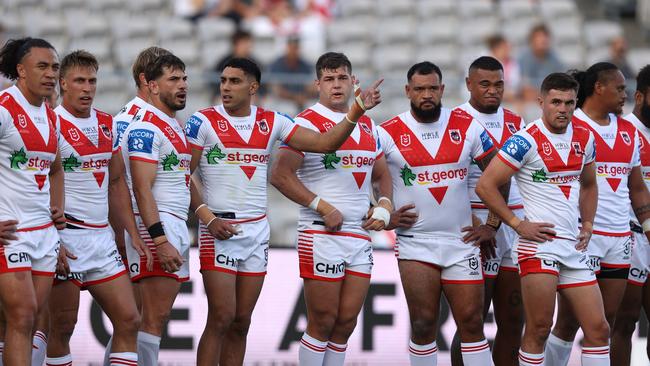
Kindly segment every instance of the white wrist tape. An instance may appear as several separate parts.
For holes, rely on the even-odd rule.
[[[646,219],[642,224],[642,228],[644,233],[650,231],[650,218],[648,219]]]
[[[384,196],[383,196],[378,199],[377,200],[378,205],[382,200],[384,200],[388,201],[388,202],[392,207],[392,202],[388,197]]]
[[[361,96],[362,92],[360,86],[357,84],[355,84],[354,87],[354,94],[355,100],[356,102],[363,111],[366,111],[367,109],[363,100]]]
[[[375,206],[371,218],[374,219],[383,221],[386,227],[389,224],[390,220],[390,213],[386,208],[378,206]]]
[[[320,196],[316,196],[310,203],[308,206],[311,209],[315,211],[317,211],[317,208],[319,203],[321,199]]]

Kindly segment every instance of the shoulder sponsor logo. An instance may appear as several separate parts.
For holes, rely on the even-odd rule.
[[[153,146],[154,132],[144,129],[135,129],[130,131],[128,135],[128,152],[136,152],[151,153]]]
[[[450,129],[449,131],[449,135],[451,139],[452,142],[456,144],[460,144],[462,139],[461,136],[460,130],[458,129]]]
[[[530,149],[531,145],[526,139],[518,135],[514,135],[508,139],[502,148],[502,150],[517,161],[521,162],[526,154]]]
[[[626,145],[630,145],[631,143],[631,139],[627,131],[620,131],[619,133],[622,139]]]
[[[483,151],[487,151],[493,148],[493,143],[491,138],[486,130],[483,130],[483,131],[480,136]]]
[[[186,135],[191,138],[195,138],[198,136],[198,132],[200,127],[202,123],[202,120],[196,116],[191,116],[186,123],[185,130]]]
[[[410,134],[403,134],[401,135],[400,136],[400,144],[405,147],[408,147],[411,143]]]
[[[257,123],[259,131],[264,135],[266,135],[270,132],[268,124],[269,123],[265,120],[267,119],[263,119],[257,122]]]
[[[27,126],[27,121],[25,115],[21,114],[18,114],[18,123],[21,128],[26,128]]]

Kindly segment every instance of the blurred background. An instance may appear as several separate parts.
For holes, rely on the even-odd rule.
[[[596,61],[611,61],[620,67],[627,79],[629,97],[634,93],[636,72],[650,61],[650,0],[92,0],[2,0],[0,7],[0,40],[26,36],[42,37],[51,42],[62,56],[73,50],[84,49],[92,53],[101,61],[95,107],[114,115],[136,93],[130,70],[133,59],[144,48],[154,44],[168,49],[186,62],[190,86],[186,108],[177,115],[182,124],[194,111],[219,103],[218,76],[228,57],[251,57],[263,67],[262,88],[255,103],[293,116],[316,101],[314,62],[325,51],[343,51],[351,60],[354,73],[365,86],[376,78],[383,77],[382,93],[384,102],[368,114],[378,123],[406,110],[409,105],[404,95],[407,69],[416,62],[428,60],[442,67],[445,90],[443,105],[452,109],[469,98],[463,82],[470,62],[480,55],[492,55],[504,63],[506,84],[505,105],[532,121],[540,116],[535,100],[541,80],[550,72],[583,69]],[[275,248],[295,246],[297,206],[270,187],[269,192],[269,218],[272,227],[271,244]],[[392,273],[385,280],[393,284],[396,306],[403,307],[395,316],[401,350],[407,322],[395,268],[385,269]],[[276,265],[281,272],[287,266],[297,267],[294,251],[275,251]],[[380,355],[372,362],[362,362],[370,353],[364,348],[349,358],[357,364],[402,363]],[[375,247],[389,249],[395,240],[391,232],[373,233]],[[205,308],[200,307],[189,312],[199,314],[189,329],[197,338]],[[635,348],[640,364],[647,365],[640,337]],[[193,271],[195,285],[183,288],[190,293],[199,293],[200,275]],[[394,263],[389,252],[378,253],[379,262]],[[289,354],[280,365],[295,359],[292,348],[287,345]],[[300,291],[297,274],[290,274],[295,280],[291,291]],[[641,337],[646,337],[648,327],[642,321]],[[249,364],[273,364],[253,358]],[[81,345],[90,339],[80,332]],[[0,87],[9,86],[7,80],[0,79]],[[288,317],[270,313],[269,318]],[[631,98],[624,112],[631,111]],[[282,289],[284,277],[275,286]],[[263,297],[260,304],[274,301]],[[262,351],[260,360],[268,360]],[[269,280],[277,280],[271,272]]]

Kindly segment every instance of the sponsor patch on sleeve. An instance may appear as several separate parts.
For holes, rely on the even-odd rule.
[[[501,150],[514,159],[519,162],[522,162],[525,155],[531,148],[531,144],[523,137],[519,135],[512,135],[506,142],[503,146]]]
[[[128,126],[128,122],[122,121],[117,121],[116,124],[116,135],[114,138],[114,148],[116,148],[120,144],[122,136],[124,132]]]
[[[152,153],[154,134],[153,132],[145,129],[135,129],[130,131],[128,135],[128,151],[131,152]]]
[[[486,130],[483,130],[483,131],[480,136],[483,151],[487,151],[493,148],[493,143],[491,138]]]
[[[194,115],[190,117],[186,123],[185,130],[186,136],[192,138],[197,138],[199,129],[202,123],[202,120],[196,116],[195,117]]]

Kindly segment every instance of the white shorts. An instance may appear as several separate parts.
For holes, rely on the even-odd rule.
[[[0,246],[0,273],[31,270],[32,275],[54,277],[60,240],[58,230],[52,225],[48,226],[40,229],[16,232],[17,240],[10,241],[9,245],[4,246]]]
[[[558,289],[572,287],[592,285],[596,283],[595,273],[590,266],[587,253],[578,251],[575,247],[577,241],[555,238],[552,242],[536,243],[524,239],[520,239],[515,243],[514,252],[518,259],[520,277],[536,273],[547,273],[552,274],[558,277]]]
[[[300,277],[305,278],[332,281],[342,281],[346,275],[353,275],[366,278],[370,278],[373,262],[372,245],[369,236],[360,234],[347,232],[331,232],[319,230],[304,230],[298,232],[297,244],[299,257]]]
[[[590,264],[597,275],[601,273],[601,269],[625,269],[630,267],[632,245],[630,232],[620,236],[614,236],[595,234],[591,237],[587,251],[590,257]]]
[[[431,265],[441,271],[441,282],[444,284],[480,284],[484,282],[479,248],[463,242],[457,238],[442,238],[430,235],[414,234],[398,234],[395,246],[395,255],[400,260],[412,260]]]
[[[177,249],[184,261],[178,272],[171,273],[167,272],[162,269],[156,253],[156,248],[140,216],[135,217],[140,235],[151,251],[154,259],[153,268],[152,272],[146,269],[146,257],[139,255],[132,245],[130,237],[126,234],[126,249],[131,279],[134,283],[143,278],[150,277],[168,277],[173,278],[180,282],[184,282],[189,280],[189,257],[190,241],[188,229],[185,221],[173,215],[160,211],[159,216],[163,226],[167,240]]]
[[[628,283],[633,285],[644,286],[648,278],[648,274],[650,273],[650,245],[645,234],[634,232],[632,234],[633,245],[630,271],[628,275]]]
[[[512,245],[518,239],[518,235],[513,228],[503,223],[496,234],[496,242],[497,246],[496,251],[496,258],[487,259],[483,263],[483,273],[486,278],[496,278],[500,270],[513,272],[517,272],[518,267],[512,256]],[[489,211],[487,209],[473,209],[472,213],[478,217],[485,224]],[[513,212],[518,218],[523,219],[524,217],[524,209],[514,209]]]
[[[218,271],[245,276],[264,276],[267,271],[270,230],[268,220],[264,218],[259,221],[238,223],[241,233],[226,240],[218,240],[211,235],[204,224],[200,224],[199,229],[200,259],[201,271]]]
[[[115,243],[113,231],[110,227],[96,229],[72,229],[68,228],[60,231],[61,241],[68,251],[78,258],[76,259],[67,258],[71,273],[66,277],[57,275],[55,278],[55,284],[62,281],[69,280],[78,286],[83,288],[112,280],[127,273],[124,263]]]

